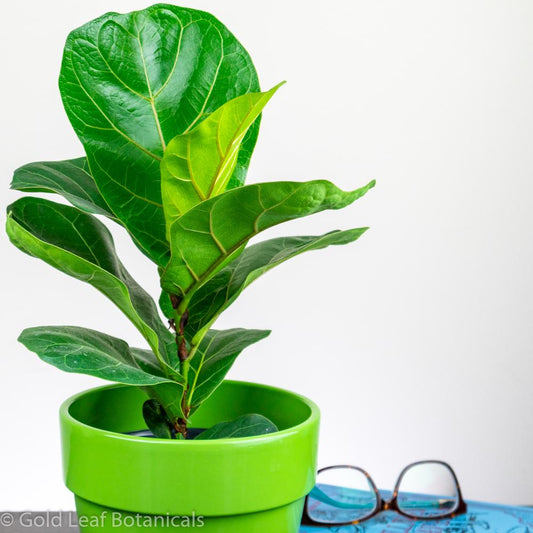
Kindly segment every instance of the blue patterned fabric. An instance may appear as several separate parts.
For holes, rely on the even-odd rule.
[[[468,502],[468,513],[450,519],[426,521],[420,521],[406,518],[394,512],[383,512],[371,519],[356,525],[337,527],[320,527],[302,526],[299,533],[318,533],[322,532],[347,533],[405,533],[409,532],[426,533],[533,533],[533,508],[504,506],[477,502]]]

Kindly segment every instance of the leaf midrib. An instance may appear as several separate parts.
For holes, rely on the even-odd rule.
[[[149,156],[158,161],[161,161],[161,158],[137,142],[124,132],[117,127],[114,123],[107,115],[90,94],[81,81],[73,63],[71,57],[71,67],[79,86],[88,98],[115,131],[129,142],[145,153]],[[100,53],[98,49],[94,44],[89,42],[90,41],[82,40],[88,45],[96,49]],[[90,124],[86,126],[93,127]]]
[[[188,295],[195,292],[202,284],[208,280],[211,273],[228,257],[233,253],[237,251],[240,247],[262,231],[258,227],[257,223],[262,216],[267,212],[279,206],[291,198],[301,188],[298,187],[278,203],[273,205],[266,209],[261,199],[260,186],[256,185],[256,189],[258,193],[258,200],[263,210],[254,220],[254,231],[240,240],[233,246],[228,249],[226,255],[222,255],[200,276],[192,269],[184,257],[180,249],[180,255],[186,267],[196,281],[188,289],[183,291],[184,297],[184,301],[188,301]],[[210,230],[210,235],[216,244],[217,239]],[[211,210],[213,210],[217,202],[215,201]],[[181,226],[179,226],[186,231],[191,231]],[[179,218],[176,224],[180,224]]]
[[[230,143],[228,143],[228,147],[224,154],[221,153],[219,134],[220,132],[220,125],[222,121],[222,116],[217,125],[217,146],[220,156],[220,160],[215,173],[215,177],[211,182],[207,197],[210,198],[221,174],[225,171],[229,162],[230,156],[228,156],[232,151],[238,139],[244,135],[241,131],[242,126],[250,116],[255,108],[261,103],[266,96],[262,96],[256,104],[252,105],[244,117],[239,124],[238,133],[233,136]],[[225,107],[223,109],[222,114],[223,115]],[[236,151],[238,151],[239,147],[238,145]]]

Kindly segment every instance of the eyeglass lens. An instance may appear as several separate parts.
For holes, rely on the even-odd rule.
[[[360,520],[372,514],[375,510],[378,503],[375,491],[367,477],[360,470],[346,467],[336,467],[324,470],[318,474],[316,484],[309,496],[307,502],[307,511],[310,518],[316,522],[325,523],[342,523]]]
[[[457,484],[454,476],[448,466],[435,462],[428,462],[415,465],[406,470],[401,480],[398,490],[398,508],[404,513],[416,518],[423,517],[427,518],[443,516],[451,513],[458,507],[459,499]]]

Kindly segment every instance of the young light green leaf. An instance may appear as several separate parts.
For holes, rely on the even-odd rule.
[[[170,381],[162,373],[153,354],[150,360],[138,360],[135,354],[125,341],[94,330],[72,326],[43,326],[25,329],[20,335],[18,340],[27,348],[35,353],[44,361],[66,372],[84,374],[124,384],[141,386],[148,385],[153,385]]]
[[[143,416],[148,428],[156,438],[173,439],[172,423],[161,404],[156,399],[150,399],[144,402],[142,412],[143,410]]]
[[[126,14],[108,13],[71,32],[66,42],[59,83],[65,110],[85,149],[92,173],[99,189],[112,210],[127,228],[143,252],[160,266],[164,266],[169,258],[161,196],[160,163],[167,142],[177,135],[188,131],[231,98],[259,89],[257,76],[249,55],[231,33],[213,16],[200,11],[166,4],[157,4],[146,9]],[[257,134],[256,126],[244,142],[234,174],[238,182],[243,181]]]
[[[61,195],[73,205],[78,208],[87,212],[106,216],[118,222],[115,216],[100,193],[89,171],[86,157],[61,161],[29,163],[15,170],[11,185],[11,189],[27,192],[36,192],[55,193]]]
[[[190,365],[188,399],[188,403],[191,408],[191,414],[203,402],[207,399],[223,380],[237,357],[245,348],[265,338],[271,333],[267,330],[252,330],[236,328],[227,330],[209,330],[201,342],[197,353],[191,360]]]
[[[230,421],[219,423],[199,434],[195,440],[208,440],[234,438],[238,438],[265,435],[277,432],[278,430],[277,426],[267,418],[258,414],[247,414]]]
[[[170,240],[170,227],[175,220],[200,202],[224,192],[234,171],[240,147],[246,133],[281,84],[267,92],[245,94],[227,102],[187,133],[174,137],[167,146],[161,164],[161,177],[162,199],[166,218],[167,236]]]
[[[187,327],[187,333],[191,338],[201,329],[209,326],[225,309],[231,305],[246,287],[261,275],[278,265],[304,252],[321,249],[331,245],[340,245],[349,243],[358,239],[368,228],[358,228],[343,231],[338,230],[319,236],[282,237],[261,242],[246,248],[241,255],[221,270],[194,294],[188,308],[189,313]]]
[[[255,184],[232,190],[198,204],[173,223],[171,230],[171,258],[162,275],[161,282],[163,290],[170,294],[175,294],[187,302],[187,298],[238,254],[249,240],[260,232],[277,224],[316,213],[328,209],[337,209],[347,206],[365,194],[376,183],[373,181],[359,189],[345,193],[330,182],[323,180],[307,182],[276,182]]]
[[[160,321],[155,304],[151,298],[134,280],[117,257],[112,237],[106,227],[92,215],[84,213],[75,208],[39,198],[26,197],[18,200],[8,207],[7,232],[12,243],[24,252],[40,259],[71,276],[90,284],[104,294],[120,308],[146,339],[154,352],[163,361],[173,363],[173,352],[166,353],[173,336]]]

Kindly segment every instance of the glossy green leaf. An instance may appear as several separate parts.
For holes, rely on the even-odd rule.
[[[78,158],[70,160],[46,162],[36,162],[27,164],[15,170],[11,185],[11,189],[27,192],[36,192],[55,193],[61,195],[76,207],[87,212],[106,216],[114,220],[118,221],[101,195],[89,171],[86,158]]]
[[[161,404],[156,399],[150,399],[143,403],[143,409],[142,407],[143,416],[148,428],[155,437],[169,439],[173,438],[172,423]]]
[[[200,345],[198,351],[192,359],[190,365],[189,382],[188,403],[191,407],[192,411],[208,398],[223,380],[237,357],[245,348],[265,338],[271,333],[267,330],[257,330],[236,328],[227,330],[209,330]]]
[[[203,432],[198,435],[195,440],[209,440],[231,438],[238,438],[265,435],[277,432],[278,430],[277,426],[267,418],[258,414],[247,414],[230,421],[222,422]]]
[[[84,213],[75,208],[38,198],[26,197],[18,200],[8,207],[7,232],[12,242],[21,250],[80,280],[85,281],[95,287],[120,308],[146,339],[154,352],[172,364],[172,353],[167,353],[167,349],[173,337],[159,319],[157,309],[152,299],[134,280],[117,257],[112,237],[106,227],[92,215]],[[30,281],[27,286],[29,291],[37,281]]]
[[[264,93],[251,93],[240,96],[226,103],[187,133],[177,136],[171,140],[166,149],[161,164],[161,179],[162,197],[167,227],[167,238],[170,238],[169,230],[172,223],[191,208],[203,201],[224,192],[235,169],[240,146],[247,131],[260,114],[267,103],[279,87],[279,85]]]
[[[234,302],[241,292],[251,283],[261,275],[278,265],[304,252],[321,249],[331,245],[340,245],[349,243],[358,239],[369,228],[357,228],[344,231],[338,230],[319,236],[282,237],[261,242],[246,248],[241,255],[220,271],[206,283],[193,295],[189,307],[189,317],[187,327],[188,335],[192,336],[201,329],[211,324],[217,317],[221,313]]]
[[[153,354],[149,359],[138,359],[125,341],[100,332],[84,328],[72,326],[44,326],[25,329],[17,339],[27,348],[35,353],[44,361],[66,372],[84,374],[120,383],[131,385],[153,385],[169,381],[162,373]]]
[[[232,190],[198,204],[177,220],[171,227],[171,260],[164,270],[161,281],[163,290],[170,294],[175,294],[185,299],[197,289],[240,252],[249,239],[266,229],[280,223],[319,212],[328,209],[337,209],[347,206],[362,196],[374,185],[374,181],[359,189],[345,193],[327,180],[317,180],[308,182],[276,182],[255,184]]]
[[[108,13],[71,32],[66,43],[60,77],[60,90],[67,114],[85,149],[92,174],[100,191],[112,210],[128,229],[143,252],[160,266],[166,265],[168,254],[160,181],[160,163],[167,143],[176,136],[190,130],[227,101],[242,94],[259,91],[257,76],[249,55],[226,27],[210,14],[167,4],[157,4],[146,9],[126,14]],[[245,139],[232,180],[234,184],[242,184],[257,135],[257,125]]]
[[[164,316],[170,319],[174,318],[174,309],[173,309],[169,294],[163,291],[162,290],[158,303],[161,310]]]
[[[173,420],[180,418],[185,418],[182,409],[182,399],[184,392],[184,388],[182,384],[174,381],[168,381],[168,382],[142,387],[143,391],[151,398],[157,400],[163,407],[169,417]]]

